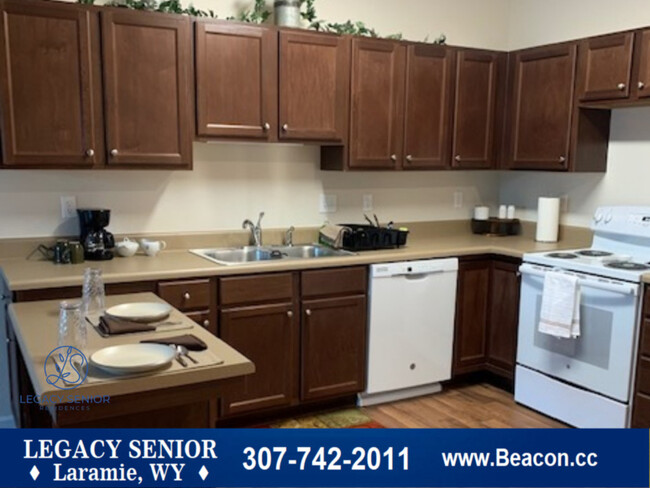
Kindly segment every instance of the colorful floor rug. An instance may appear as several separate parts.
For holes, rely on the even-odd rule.
[[[266,426],[272,428],[384,428],[384,426],[373,420],[361,411],[357,409],[346,409],[287,419],[272,423]]]

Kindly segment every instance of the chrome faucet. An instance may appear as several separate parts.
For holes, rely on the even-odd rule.
[[[264,216],[264,212],[260,212],[258,219],[257,224],[253,224],[251,220],[247,219],[243,221],[242,228],[245,229],[249,229],[251,233],[250,244],[257,246],[262,246],[262,234],[261,221]]]
[[[284,245],[286,246],[293,247],[293,232],[295,231],[295,227],[294,226],[290,226],[285,233],[284,241]]]

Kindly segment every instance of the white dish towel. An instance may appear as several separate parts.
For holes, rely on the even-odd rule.
[[[580,289],[577,277],[559,272],[547,272],[545,276],[540,317],[538,328],[539,332],[562,338],[577,338],[580,334]]]

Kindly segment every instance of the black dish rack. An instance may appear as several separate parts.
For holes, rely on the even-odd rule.
[[[349,224],[339,224],[352,230],[344,232],[342,243],[342,248],[346,250],[355,252],[359,251],[398,248],[406,244],[409,231],[405,230],[392,229],[367,225]]]

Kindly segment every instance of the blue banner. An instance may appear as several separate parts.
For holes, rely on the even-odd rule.
[[[0,487],[227,487],[599,487],[649,487],[649,430],[585,430],[563,429],[556,430],[404,429],[178,429],[26,429],[0,431],[2,470]]]

